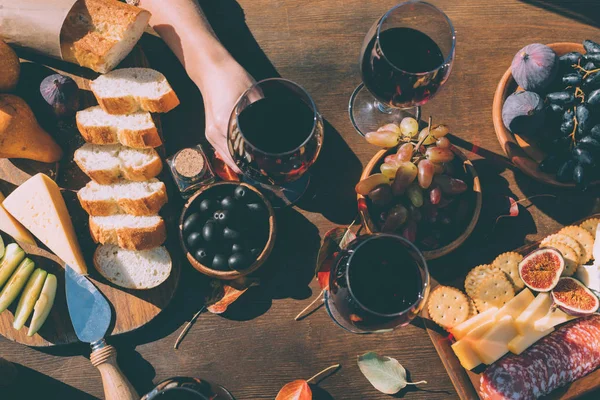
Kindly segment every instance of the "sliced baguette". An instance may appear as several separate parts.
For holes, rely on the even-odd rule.
[[[76,117],[77,128],[87,143],[100,145],[119,144],[134,148],[154,148],[162,145],[162,140],[149,112],[140,111],[125,115],[115,115],[107,114],[100,106],[93,106],[81,111],[77,112]]]
[[[96,249],[93,259],[97,271],[108,280],[116,285],[130,289],[149,289],[157,286],[164,282],[170,275],[172,267],[171,257],[165,247],[159,247],[149,250],[137,251],[125,250],[113,245],[101,245]]]
[[[145,181],[155,177],[162,171],[162,162],[157,152],[153,149],[136,149],[125,147],[121,145],[94,145],[88,143],[75,151],[74,156],[74,160],[82,171],[97,183],[102,184],[107,184],[116,183],[122,178],[132,181]]]
[[[141,110],[152,112],[168,112],[179,104],[179,99],[162,73],[149,68],[122,68],[100,76],[91,82],[90,86],[100,106],[109,114],[129,114]]]
[[[116,245],[124,249],[133,250],[144,250],[154,248],[163,244],[166,239],[166,227],[163,219],[159,216],[134,216],[126,214],[119,214],[111,216],[89,216],[89,227],[92,238],[96,243]]]
[[[82,208],[92,216],[108,216],[118,214],[128,214],[136,216],[149,216],[158,214],[162,206],[168,202],[165,184],[155,179],[143,182],[139,182],[121,181],[117,183],[108,185],[101,185],[93,181],[89,182],[86,186],[80,189],[77,194]]]

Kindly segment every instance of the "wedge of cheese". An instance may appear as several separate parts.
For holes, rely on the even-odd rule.
[[[516,328],[519,334],[524,334],[533,329],[535,322],[547,315],[553,303],[550,293],[539,293],[536,297],[522,313],[516,318],[515,322]]]
[[[544,317],[538,320],[534,323],[534,330],[539,331],[545,331],[558,325],[567,322],[578,317],[567,314],[559,309],[551,309]]]
[[[81,274],[87,274],[87,268],[64,200],[56,183],[45,174],[39,173],[28,180],[11,193],[2,203],[6,210],[17,220],[22,224],[53,252],[66,263]]]
[[[455,354],[464,368],[470,370],[481,364],[482,362],[475,350],[475,346],[487,331],[494,325],[494,319],[490,319],[471,330],[466,336],[465,336],[451,346]]]
[[[4,195],[0,191],[0,230],[11,236],[11,237],[17,241],[22,242],[33,245],[37,245],[33,237],[26,229],[26,228],[10,215],[2,205],[3,200],[5,199]]]
[[[474,349],[482,362],[489,365],[493,363],[509,351],[508,347],[508,343],[514,339],[518,334],[515,326],[513,317],[507,315],[501,319],[493,322],[493,326],[480,338],[474,346]]]
[[[496,307],[492,307],[487,310],[481,313],[476,315],[456,326],[450,329],[450,331],[455,338],[459,340],[466,336],[468,333],[482,325],[494,319],[494,317],[498,310]]]
[[[600,260],[596,258],[593,265],[580,265],[577,270],[575,277],[588,287],[593,290],[600,292],[600,264],[597,264]]]
[[[517,295],[510,300],[497,312],[495,316],[495,320],[499,320],[508,315],[509,315],[515,319],[531,304],[535,297],[529,288],[525,288]]]
[[[518,355],[521,353],[533,344],[545,336],[554,331],[554,328],[549,328],[548,330],[542,331],[537,331],[533,329],[529,331],[524,334],[520,334],[511,340],[508,344],[508,349],[513,353]]]

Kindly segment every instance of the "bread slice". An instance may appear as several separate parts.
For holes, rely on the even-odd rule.
[[[151,15],[148,11],[114,0],[77,0],[70,10],[63,24],[60,39],[63,59],[91,69],[97,72],[104,73],[108,72],[117,66],[130,52],[141,37],[147,25]]]
[[[138,111],[127,115],[115,115],[107,114],[100,106],[93,106],[81,111],[77,112],[76,117],[77,126],[82,136],[88,143],[101,145],[118,144],[134,148],[153,148],[162,145],[162,140],[149,112]]]
[[[101,245],[96,249],[93,259],[97,271],[108,280],[118,286],[130,289],[149,289],[157,286],[164,282],[170,275],[172,267],[172,260],[167,250],[163,247],[159,247],[149,250],[137,251],[125,250],[113,245]]]
[[[82,208],[91,215],[96,216],[108,216],[118,214],[128,214],[136,216],[149,216],[158,214],[163,205],[167,203],[167,196],[165,184],[155,179],[143,182],[139,182],[121,181],[114,184],[106,185],[101,185],[93,181],[89,182],[86,186],[80,189],[77,194]]]
[[[74,156],[74,160],[82,171],[97,183],[105,185],[118,182],[122,178],[132,181],[143,181],[151,179],[157,176],[162,170],[163,164],[157,152],[153,149],[136,149],[125,147],[121,145],[95,145],[87,143],[75,151]]]
[[[125,68],[116,70],[101,76],[91,82],[90,86],[100,106],[109,114],[127,114],[142,110],[152,112],[168,112],[179,104],[179,100],[163,74],[155,70],[147,68]]]
[[[124,249],[133,250],[141,250],[150,249],[162,245],[166,239],[166,227],[163,219],[159,216],[136,216],[125,214],[119,214],[110,216],[89,216],[89,227],[92,238],[96,243],[116,245]]]

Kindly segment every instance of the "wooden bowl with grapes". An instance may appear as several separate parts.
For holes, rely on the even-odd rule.
[[[426,260],[432,260],[448,254],[460,246],[473,231],[480,215],[482,204],[482,197],[480,181],[475,168],[462,151],[447,142],[441,158],[432,153],[439,153],[436,144],[428,140],[421,147],[421,151],[413,151],[410,161],[398,162],[405,167],[409,163],[414,166],[409,168],[420,176],[418,164],[424,160],[435,166],[431,183],[427,183],[428,177],[421,180],[418,176],[403,190],[398,186],[392,193],[392,198],[387,200],[373,196],[374,191],[364,194],[365,190],[357,190],[359,216],[367,233],[384,232],[395,232],[410,240],[419,248]],[[396,147],[379,150],[365,167],[361,176],[361,182],[376,175],[380,178],[382,166],[397,157],[398,152],[403,143]],[[386,171],[388,176],[392,176],[390,187],[394,188],[394,181],[403,175],[399,168],[395,173]],[[451,160],[441,163],[430,162],[451,158]],[[404,216],[406,214],[404,222],[400,223]],[[416,193],[420,193],[421,201]],[[387,185],[384,183],[375,187]]]

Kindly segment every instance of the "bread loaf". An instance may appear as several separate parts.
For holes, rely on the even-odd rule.
[[[165,184],[153,178],[152,180],[143,182],[137,182],[121,181],[114,184],[106,185],[101,185],[94,182],[90,182],[77,193],[81,206],[89,215],[100,216],[106,216],[124,213],[139,216],[152,215],[156,215],[163,205],[167,203],[167,196]]]
[[[109,72],[117,66],[131,51],[142,35],[151,15],[148,11],[114,0],[77,0],[64,21],[60,36],[62,57],[67,61],[75,63],[101,73]]]
[[[133,250],[145,250],[160,246],[166,241],[166,226],[163,219],[159,216],[134,216],[126,214],[118,214],[111,216],[90,216],[89,221],[89,226],[92,238],[96,243],[116,245],[124,249]]]

